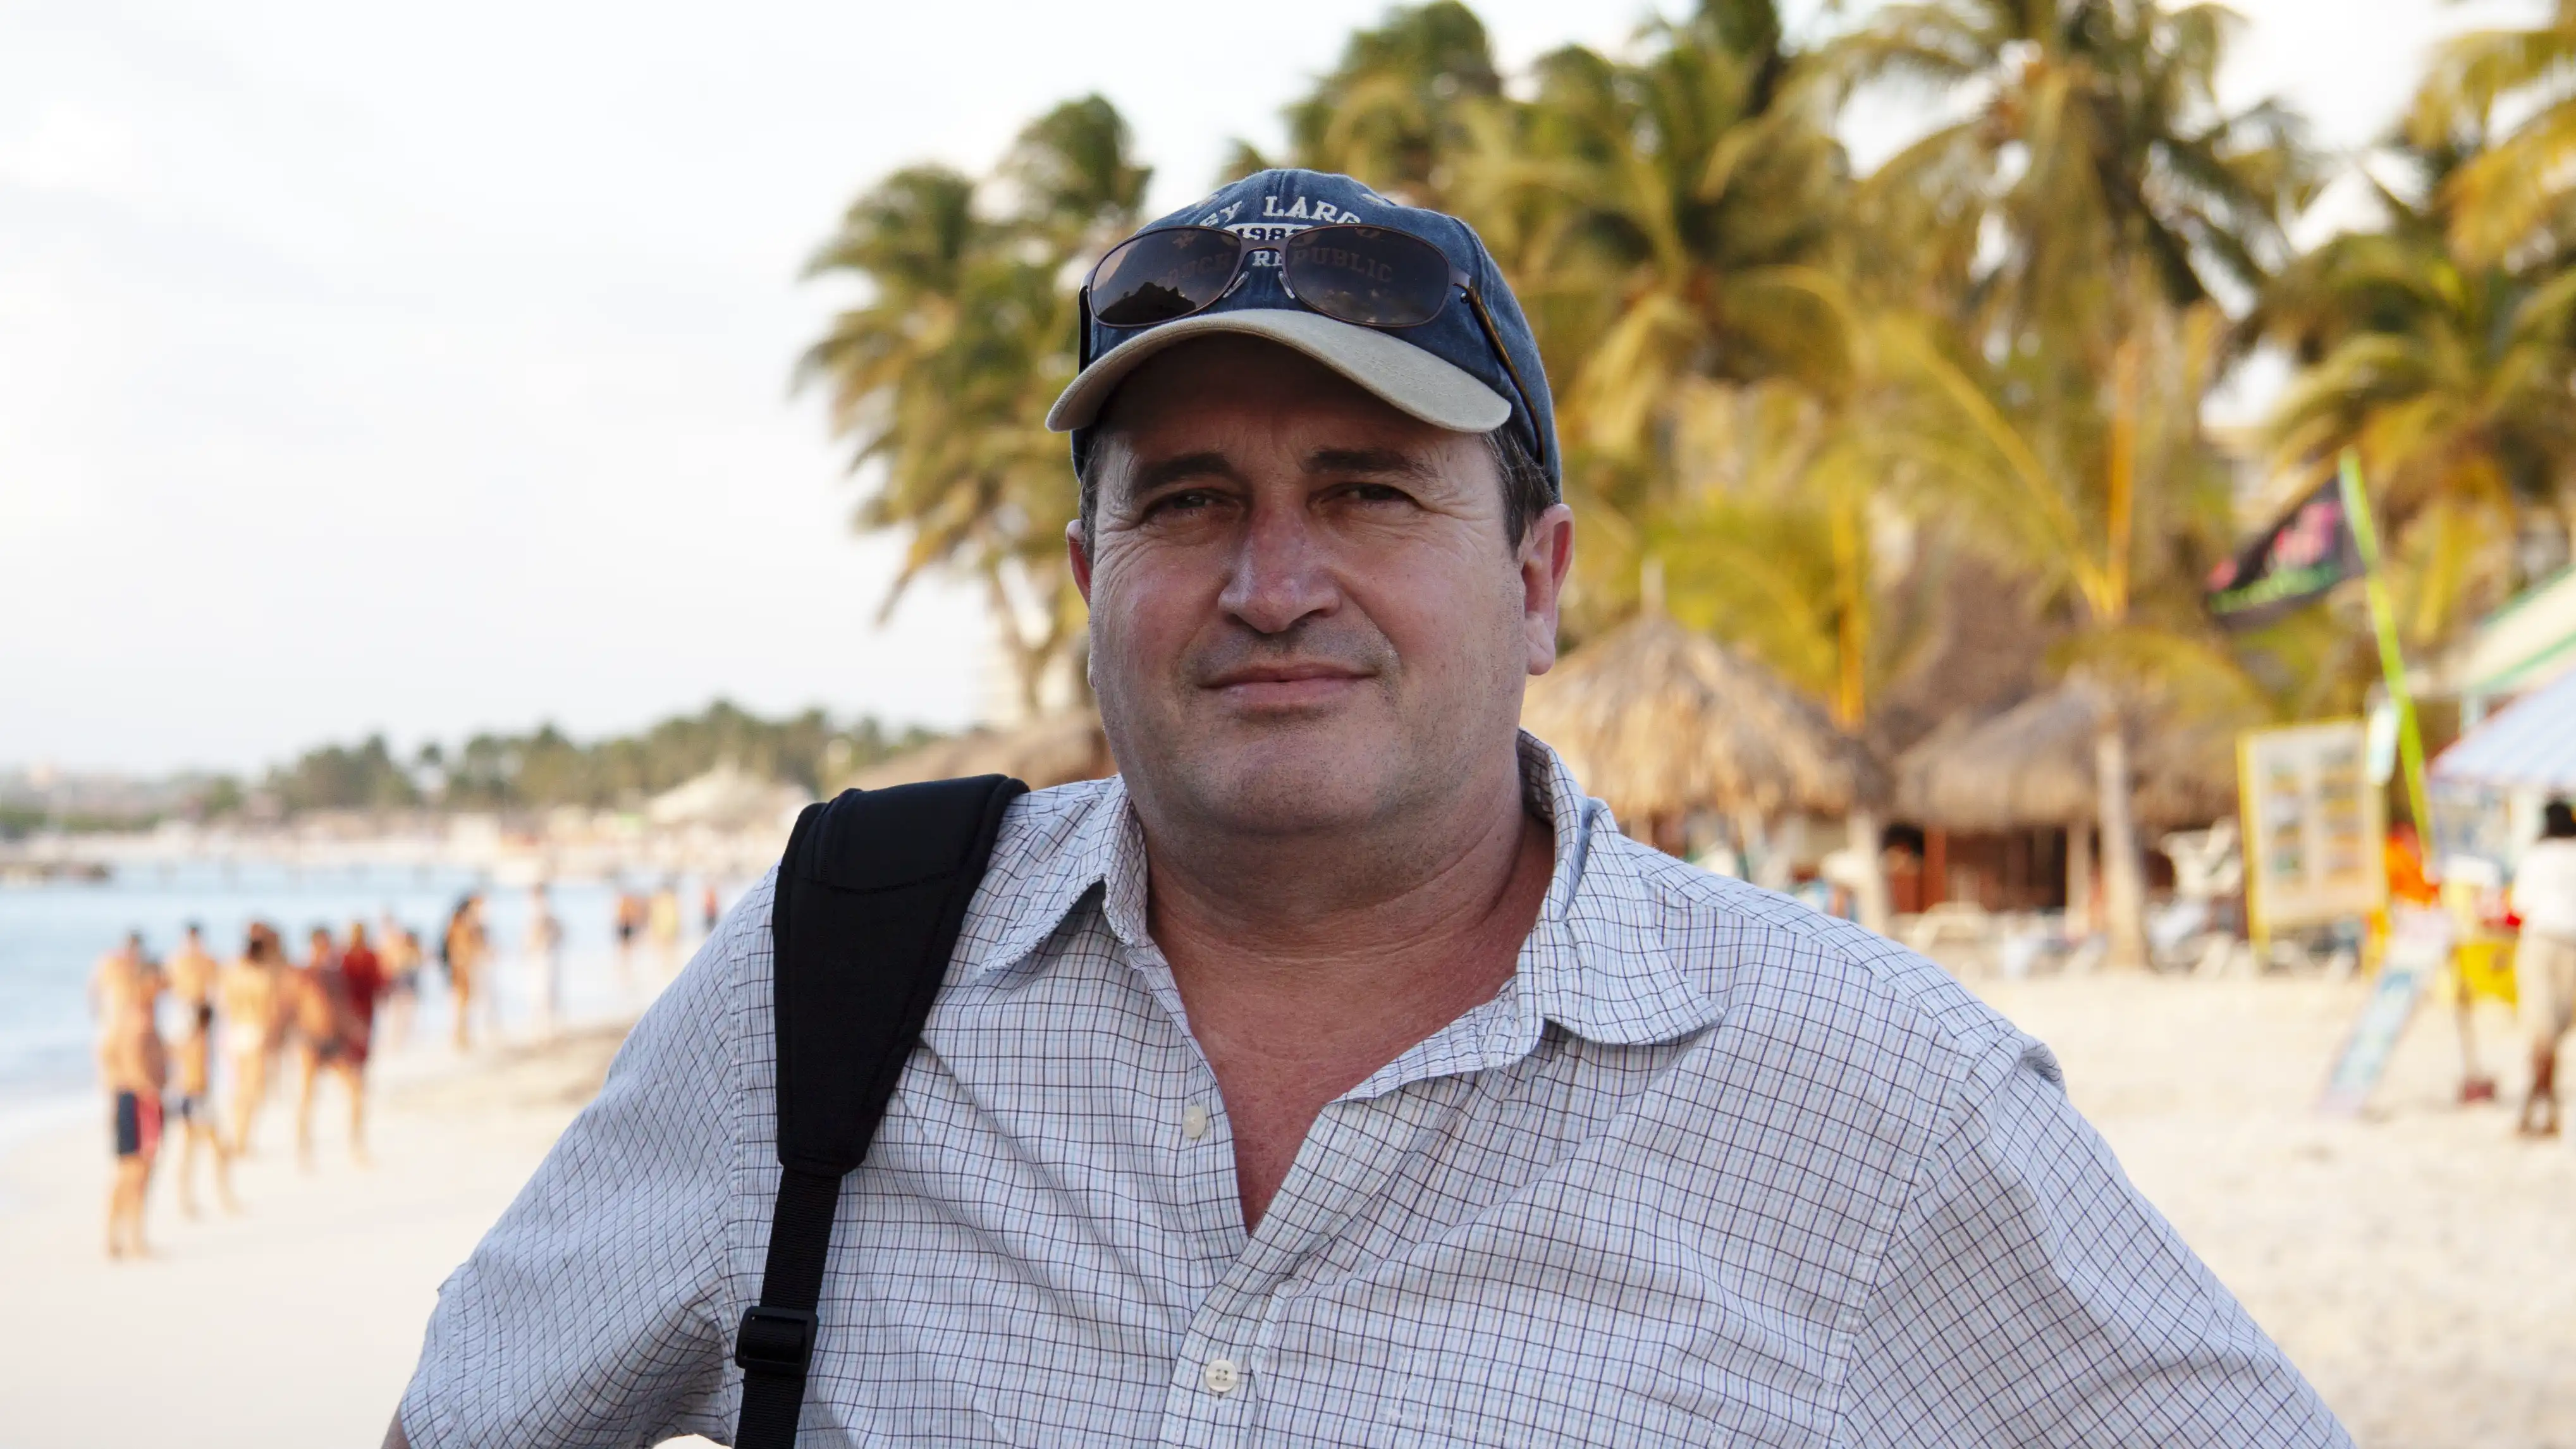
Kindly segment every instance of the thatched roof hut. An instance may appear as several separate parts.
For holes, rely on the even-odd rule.
[[[1839,815],[1883,792],[1883,773],[1862,745],[1835,729],[1822,710],[1762,667],[1651,608],[1571,653],[1549,673],[1531,681],[1522,713],[1524,727],[1557,749],[1587,790],[1605,799],[1624,820],[1671,818],[1699,808],[1772,818],[1794,809]]]
[[[2091,823],[2098,812],[2095,738],[2117,707],[2100,688],[2070,680],[1983,720],[1956,719],[1907,752],[1897,763],[1895,812],[1900,818],[1952,830],[1992,831]],[[2229,743],[2211,732],[2163,723],[2147,729],[2134,716],[2128,720],[2137,819],[2149,826],[2203,825],[2235,809],[2233,754]]]
[[[988,774],[1011,775],[1038,789],[1079,780],[1106,777],[1116,770],[1096,711],[1085,708],[1057,714],[1005,730],[981,729],[918,747],[857,772],[847,783],[866,790],[925,780]]]

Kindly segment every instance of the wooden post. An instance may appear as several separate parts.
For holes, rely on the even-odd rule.
[[[2091,829],[2089,822],[2078,821],[2067,826],[2066,883],[2067,903],[2065,933],[2072,940],[2092,934],[2091,900],[2093,871]]]

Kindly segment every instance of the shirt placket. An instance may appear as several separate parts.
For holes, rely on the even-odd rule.
[[[1159,1438],[1164,1446],[1225,1449],[1258,1441],[1268,1388],[1269,1356],[1283,1310],[1300,1289],[1306,1271],[1382,1194],[1419,1134],[1456,1109],[1469,1087],[1464,1079],[1451,1076],[1367,1099],[1345,1098],[1324,1107],[1255,1233],[1193,1316],[1173,1366]],[[1212,1129],[1208,1141],[1225,1165],[1229,1188],[1233,1184],[1231,1138]],[[1295,1427],[1272,1423],[1273,1433]]]

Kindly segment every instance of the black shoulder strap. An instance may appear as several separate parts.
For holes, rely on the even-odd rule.
[[[792,1449],[816,1332],[816,1311],[842,1177],[861,1163],[919,1035],[989,858],[1005,806],[1028,788],[1016,779],[992,775],[844,794],[801,813],[777,873],[772,909],[777,1137],[781,1171],[759,1304],[746,1311],[738,1331],[734,1360],[746,1373],[736,1449]]]

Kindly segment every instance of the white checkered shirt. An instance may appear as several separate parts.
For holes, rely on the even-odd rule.
[[[838,1445],[2306,1445],[2350,1442],[2305,1382],[2154,1210],[2067,1101],[2053,1057],[1930,965],[1879,937],[1627,841],[1542,745],[1523,743],[1530,802],[1551,821],[1556,861],[1542,912],[1503,990],[1324,1108],[1256,1233],[1243,1227],[1226,1109],[1147,924],[1143,836],[1116,779],[1041,791],[1013,805],[927,1028],[867,1162],[842,1189],[801,1442]],[[769,888],[756,889],[634,1031],[602,1091],[442,1293],[401,1415],[416,1446],[625,1446],[690,1432],[729,1439],[740,1395],[732,1332],[758,1292],[775,1183]]]

